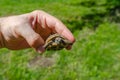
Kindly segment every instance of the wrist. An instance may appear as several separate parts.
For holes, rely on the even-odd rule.
[[[0,23],[0,48],[3,48],[4,46],[3,35],[1,31],[1,20]]]

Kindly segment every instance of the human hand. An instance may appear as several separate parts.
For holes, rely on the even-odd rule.
[[[40,52],[40,53],[45,51],[44,47],[43,49],[44,42],[49,35],[53,33],[57,33],[63,36],[69,40],[74,43],[75,41],[75,39],[71,32],[69,31],[63,23],[54,17],[44,12],[44,11],[37,10],[35,11],[34,11],[30,13],[14,16],[0,18],[0,31],[1,35],[0,42],[2,44],[1,47],[5,47],[9,49],[16,50],[28,48],[32,47],[33,48],[38,52]],[[71,47],[66,48],[68,49]]]

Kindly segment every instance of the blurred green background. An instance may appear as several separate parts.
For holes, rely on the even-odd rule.
[[[18,15],[21,14],[33,11],[34,10],[43,10],[56,17],[62,21],[72,32],[74,35],[76,39],[76,43],[73,45],[73,49],[69,51],[65,50],[57,51],[48,51],[41,55],[37,53],[32,49],[28,49],[16,51],[14,51],[6,49],[1,49],[0,52],[0,80],[120,80],[120,0],[66,0],[0,0],[0,16]]]

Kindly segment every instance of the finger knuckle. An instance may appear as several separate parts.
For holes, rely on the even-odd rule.
[[[41,13],[46,13],[42,10],[35,10],[32,12],[36,14]]]
[[[30,46],[34,47],[35,46],[39,43],[38,42],[40,36],[39,35],[35,35],[34,38],[33,36],[30,42]]]

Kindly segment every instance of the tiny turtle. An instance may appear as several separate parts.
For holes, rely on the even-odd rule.
[[[44,48],[47,50],[60,50],[67,47],[67,46],[72,45],[72,42],[71,42],[62,36],[56,33],[57,34],[53,34],[48,37],[45,42]]]

